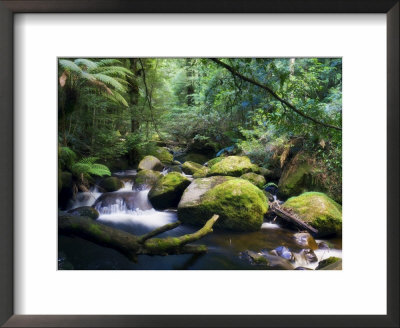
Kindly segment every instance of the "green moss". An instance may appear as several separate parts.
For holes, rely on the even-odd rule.
[[[193,174],[193,178],[197,179],[198,178],[202,178],[206,177],[209,171],[209,168],[203,166],[200,170],[197,171]]]
[[[266,182],[265,178],[261,175],[251,172],[250,172],[241,176],[240,178],[244,179],[249,181],[259,188],[262,189]]]
[[[84,207],[79,207],[68,211],[68,213],[71,213],[72,215],[83,216],[88,217],[95,220],[96,219],[99,217],[99,213],[95,208],[88,206],[82,206]]]
[[[279,191],[280,195],[287,197],[300,194],[308,189],[306,187],[304,184],[306,177],[306,175],[310,173],[311,167],[308,163],[302,163],[284,172],[279,182]]]
[[[259,230],[262,224],[264,215],[268,209],[268,204],[265,196],[262,191],[246,180],[240,179],[228,179],[230,180],[217,185],[201,196],[200,202],[191,206],[183,206],[178,208],[178,217],[183,222],[196,225],[202,225],[214,214],[218,214],[220,217],[215,226],[224,229],[240,231],[254,231]],[[198,179],[202,181],[207,179]]]
[[[221,160],[225,157],[217,157],[215,158],[214,158],[208,161],[207,164],[208,167],[212,167],[215,164],[221,161],[223,161]]]
[[[151,155],[159,159],[162,163],[171,164],[173,161],[173,155],[169,152],[167,148],[161,147],[155,147],[150,151],[148,155]]]
[[[189,161],[187,161],[182,165],[182,169],[184,173],[191,175],[193,175],[194,178],[202,178],[206,176],[209,170],[210,169],[206,167],[197,163]]]
[[[328,258],[323,260],[319,262],[318,266],[317,266],[316,270],[319,270],[332,264],[337,262],[341,260],[340,258],[336,257],[330,257]]]
[[[97,225],[91,224],[89,227],[90,232],[97,235],[102,235],[103,233],[103,232],[99,226]]]
[[[106,191],[107,192],[111,192],[116,191],[122,188],[123,188],[124,185],[122,181],[116,177],[108,177],[104,179],[99,183],[99,187]]]
[[[242,175],[249,172],[256,172],[260,169],[256,165],[252,164],[249,158],[245,156],[229,156],[224,158],[220,161],[213,165],[210,169],[208,176],[224,175],[240,177]]]
[[[283,204],[284,207],[293,211],[304,221],[317,229],[320,235],[327,235],[336,234],[341,235],[342,225],[342,209],[341,205],[337,203],[326,195],[318,192],[306,192],[299,196],[290,198]]]
[[[148,194],[149,199],[155,209],[161,210],[177,206],[182,195],[187,186],[190,184],[189,180],[181,174],[176,172],[171,172],[157,180],[155,184]]]
[[[145,156],[140,162],[138,166],[138,170],[149,170],[160,171],[162,170],[164,166],[163,165],[159,159],[153,156],[149,155],[150,156]]]
[[[160,172],[151,170],[140,170],[135,177],[135,184],[139,186],[144,185],[153,186],[162,175]]]
[[[186,161],[182,166],[182,171],[187,174],[192,175],[197,171],[202,169],[203,167],[202,165],[195,162],[190,161]]]
[[[63,188],[72,188],[72,173],[65,171],[64,170],[61,174],[61,183]]]

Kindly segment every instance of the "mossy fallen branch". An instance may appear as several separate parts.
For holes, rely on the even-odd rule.
[[[71,216],[60,216],[58,220],[58,229],[60,234],[79,237],[85,239],[102,246],[114,249],[127,257],[136,263],[138,255],[161,255],[184,254],[197,254],[207,252],[207,247],[203,245],[186,245],[198,240],[214,230],[211,229],[219,216],[215,215],[207,221],[203,227],[196,232],[178,237],[151,238],[166,231],[171,230],[180,225],[179,221],[160,227],[144,235],[140,236],[134,235],[126,232],[97,222],[87,217]]]

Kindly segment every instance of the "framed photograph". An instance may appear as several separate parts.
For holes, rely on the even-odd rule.
[[[182,1],[90,1],[0,1],[1,89],[1,194],[2,214],[0,222],[0,323],[6,327],[17,326],[236,326],[294,327],[299,326],[399,326],[398,262],[399,131],[399,1],[310,1],[249,1],[186,3]]]

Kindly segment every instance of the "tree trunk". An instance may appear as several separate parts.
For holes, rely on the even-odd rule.
[[[318,235],[318,230],[309,225],[298,218],[293,214],[285,210],[275,203],[270,202],[269,205],[269,209],[279,217],[284,220],[294,225],[299,228],[307,231],[314,235]]]
[[[214,230],[212,228],[219,216],[215,215],[209,219],[201,229],[194,233],[185,235],[178,237],[154,238],[153,237],[167,231],[175,228],[180,225],[180,221],[163,226],[142,236],[134,235],[118,229],[107,226],[87,217],[71,216],[60,216],[58,220],[58,229],[60,234],[77,236],[95,243],[99,245],[114,249],[127,257],[136,263],[138,255],[159,255],[182,254],[195,254],[207,252],[207,247],[203,245],[186,245],[198,240]]]

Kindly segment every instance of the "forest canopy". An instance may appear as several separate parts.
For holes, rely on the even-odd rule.
[[[317,178],[327,185],[327,192],[341,202],[342,96],[342,58],[113,58],[60,58],[58,62],[59,169],[72,171],[80,180],[81,186],[87,184],[91,177],[110,175],[110,170],[132,168],[153,148],[159,146],[167,147],[177,157],[183,154],[202,155],[205,161],[224,154],[240,154],[248,156],[252,162],[270,171],[270,181],[277,182],[286,162],[300,151],[316,167]]]

